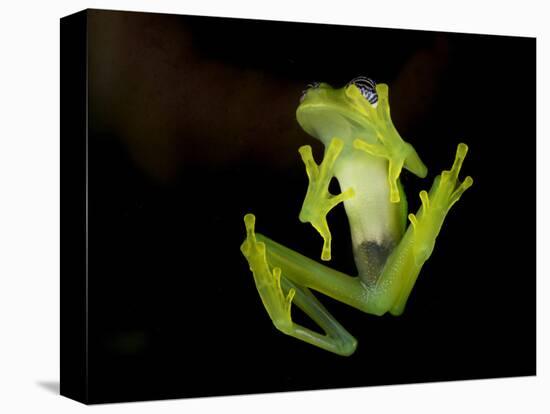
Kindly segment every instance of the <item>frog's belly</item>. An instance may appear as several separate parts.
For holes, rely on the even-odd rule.
[[[387,175],[387,160],[354,150],[344,158],[339,159],[335,166],[335,174],[343,191],[351,187],[355,189],[355,196],[344,203],[350,226],[355,260],[359,274],[365,282],[369,284],[376,281],[388,256],[398,242],[401,235],[399,211],[400,207],[399,203],[390,203],[390,190]]]

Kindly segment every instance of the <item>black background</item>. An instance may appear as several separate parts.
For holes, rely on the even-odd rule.
[[[89,17],[89,373],[90,399],[94,402],[170,398],[528,375],[535,374],[535,39],[150,14],[91,11]],[[414,146],[430,171],[425,181],[404,172],[402,178],[412,212],[419,206],[418,191],[429,188],[434,176],[452,164],[457,143],[466,142],[470,148],[461,174],[473,176],[474,184],[449,213],[432,255],[422,270],[402,317],[375,317],[318,295],[327,308],[360,342],[355,354],[349,357],[337,356],[277,332],[263,308],[246,262],[238,250],[244,236],[243,215],[251,211],[257,216],[257,231],[310,257],[319,259],[322,241],[314,229],[297,221],[308,182],[297,150],[300,145],[312,144],[317,161],[321,160],[322,146],[300,129],[294,118],[301,90],[311,81],[326,81],[339,88],[358,74],[389,84],[392,116],[400,134]],[[328,215],[333,237],[333,267],[355,275],[349,232],[343,206]],[[295,319],[308,323],[296,310]]]

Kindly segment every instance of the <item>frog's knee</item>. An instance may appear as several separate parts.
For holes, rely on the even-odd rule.
[[[291,320],[284,318],[275,318],[273,321],[274,326],[280,331],[286,334],[290,334],[292,331],[293,323]]]
[[[348,356],[352,355],[355,351],[357,347],[358,341],[354,337],[350,337],[342,340],[338,340],[337,345],[337,353],[340,355],[344,356]]]

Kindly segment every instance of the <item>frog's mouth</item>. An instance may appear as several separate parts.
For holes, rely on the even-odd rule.
[[[312,104],[308,105],[303,105],[299,107],[296,114],[298,122],[305,132],[321,141],[327,146],[333,138],[337,137],[344,140],[345,144],[351,144],[354,139],[360,138],[368,140],[369,136],[373,136],[374,130],[370,131],[369,124],[359,115],[355,115],[348,111],[342,111],[337,106],[319,105]]]

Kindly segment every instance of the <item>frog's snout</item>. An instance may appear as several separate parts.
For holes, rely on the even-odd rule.
[[[317,89],[320,85],[320,83],[318,82],[313,82],[309,84],[308,84],[305,89],[301,92],[300,99],[299,98],[300,104],[304,100],[308,92],[313,89]]]

